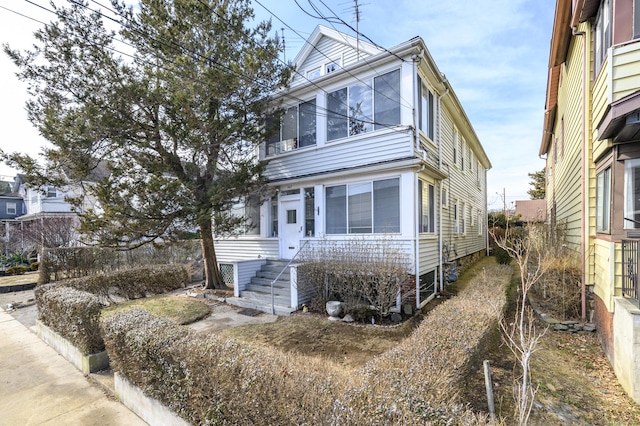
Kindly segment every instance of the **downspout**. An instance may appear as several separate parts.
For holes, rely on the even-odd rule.
[[[439,274],[439,290],[441,293],[444,289],[443,255],[443,249],[442,245],[443,241],[443,232],[442,228],[443,222],[442,216],[443,210],[443,181],[441,178],[439,188],[439,217],[438,236]],[[438,169],[442,172],[442,137],[441,114],[442,109],[441,104],[442,98],[449,93],[449,89],[447,87],[444,93],[438,96]],[[447,80],[445,77],[441,84],[445,84]],[[446,179],[450,179],[448,175]]]
[[[414,202],[413,206],[414,222],[414,264],[415,278],[416,300],[416,308],[420,308],[421,303],[420,296],[419,257],[419,224],[417,200],[418,200],[418,187],[419,173],[424,169],[424,165],[422,165],[415,174],[414,185]],[[423,52],[421,48],[418,54],[412,56],[413,92],[414,103],[413,108],[413,123],[415,154],[421,155],[421,149],[419,139],[418,123],[417,106],[419,101],[418,96],[418,91],[417,66],[421,60]]]
[[[576,27],[572,27],[572,36],[582,36],[582,53],[583,57],[582,66],[582,127],[581,131],[582,145],[581,178],[581,204],[582,208],[581,227],[581,314],[581,323],[586,323],[586,273],[587,261],[586,256],[587,221],[589,216],[586,192],[588,188],[587,178],[588,180],[588,167],[587,161],[588,157],[587,134],[586,127],[587,123],[586,114],[586,98],[587,92],[586,88],[587,80],[587,62],[586,39],[586,33],[582,31],[578,32]]]

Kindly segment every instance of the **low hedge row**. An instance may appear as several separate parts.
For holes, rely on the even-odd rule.
[[[158,294],[184,287],[189,278],[186,268],[181,265],[153,265],[147,267],[118,271],[108,274],[80,278],[36,286],[35,296],[41,321],[67,339],[85,355],[95,353],[104,350],[104,344],[99,327],[100,312],[112,294],[126,299],[139,298],[151,294]]]
[[[38,306],[39,318],[44,324],[53,329],[69,341],[85,355],[104,351],[104,344],[99,327],[100,312],[103,306],[95,295],[69,287],[61,285],[48,284],[36,287],[35,294]]]
[[[259,347],[222,338],[214,334],[200,335],[187,328],[153,316],[146,311],[131,309],[109,316],[102,320],[102,329],[112,368],[143,390],[145,394],[158,400],[192,424],[241,425],[277,425],[330,424],[332,403],[344,389],[344,376],[330,369],[321,361],[283,353],[269,348]]]
[[[483,340],[495,327],[505,302],[505,289],[511,274],[510,267],[491,266],[487,272],[456,297],[436,307],[413,333],[396,347],[355,371],[348,371],[317,359],[224,339],[215,335],[203,336],[142,311],[125,311],[102,320],[103,335],[113,368],[150,396],[157,399],[192,424],[268,425],[329,424],[352,425],[388,424],[486,424],[486,416],[474,413],[464,405],[458,396],[467,370],[476,359]]]
[[[121,270],[105,274],[88,276],[61,281],[63,285],[94,294],[101,297],[108,297],[113,295],[129,299],[142,298],[149,294],[159,294],[178,289],[184,287],[190,278],[185,266],[173,264],[165,265],[152,265],[136,268]]]

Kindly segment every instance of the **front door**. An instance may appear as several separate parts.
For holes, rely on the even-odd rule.
[[[280,233],[281,237],[280,244],[280,255],[282,259],[292,259],[299,250],[300,242],[302,235],[303,221],[300,212],[300,199],[281,201],[279,212],[280,212],[279,222],[282,223]]]

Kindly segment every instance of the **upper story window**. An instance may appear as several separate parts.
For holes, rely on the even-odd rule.
[[[16,215],[17,213],[17,204],[15,203],[8,202],[6,206],[6,211],[8,215]]]
[[[321,70],[320,68],[316,68],[307,72],[307,76],[305,77],[309,80],[311,80],[319,78],[321,74]]]
[[[351,86],[327,94],[327,140],[334,140],[367,132],[394,125],[400,124],[400,70],[396,70],[374,78],[371,85],[368,81],[357,83]]]
[[[325,74],[329,74],[338,70],[339,68],[339,63],[336,61],[332,62],[331,62],[325,65]]]
[[[46,197],[49,198],[56,198],[58,195],[57,191],[55,187],[49,186],[48,188],[47,186]]]
[[[594,27],[595,50],[594,67],[595,75],[597,76],[607,55],[607,51],[611,46],[612,41],[611,18],[611,0],[605,0],[601,3]]]
[[[267,155],[273,155],[316,144],[316,102],[315,99],[287,109],[281,118],[278,128],[267,141]],[[274,125],[272,122],[267,125]]]
[[[419,128],[430,140],[434,141],[435,119],[435,98],[432,92],[428,88],[426,84],[419,77],[420,83],[418,88],[419,94]]]

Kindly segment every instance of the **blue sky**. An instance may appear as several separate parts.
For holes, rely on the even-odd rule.
[[[542,169],[545,162],[537,157],[542,131],[549,47],[555,0],[408,0],[360,0],[359,31],[383,47],[392,47],[416,36],[422,37],[440,70],[446,75],[461,102],[493,165],[489,173],[488,201],[490,209],[502,208],[504,190],[508,207],[514,200],[527,199],[530,179],[527,173]],[[271,10],[274,30],[284,28],[287,59],[293,59],[309,34],[319,23],[350,34],[348,26],[309,17],[303,10],[314,14],[312,3],[326,16],[335,14],[351,26],[356,27],[355,0],[298,0],[298,4],[293,0],[259,0],[253,3],[257,18],[269,19]],[[26,152],[35,156],[45,143],[27,120],[24,105],[27,98],[25,85],[16,79],[14,66],[3,53],[0,58],[0,78],[2,90],[0,100],[0,125],[3,130],[0,145],[4,150]],[[0,8],[0,41],[16,48],[29,48],[33,43],[32,34],[41,24]],[[51,21],[52,15],[33,5],[22,1],[0,0],[0,6],[43,21]],[[11,176],[16,172],[0,164],[0,175]],[[49,0],[33,0],[46,7]]]

